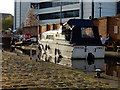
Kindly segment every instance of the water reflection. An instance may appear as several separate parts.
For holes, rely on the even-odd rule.
[[[120,77],[120,62],[119,62],[112,60],[105,60],[105,72],[106,74],[111,76]]]
[[[103,72],[104,70],[106,74],[109,75],[117,77],[120,77],[120,62],[115,60],[111,60],[105,59],[105,60],[103,59],[99,60],[95,60],[91,62],[89,62],[85,60],[72,60],[64,58],[61,58],[49,56],[46,60],[48,62],[52,62],[57,64],[64,65],[70,67],[72,67],[80,69],[83,71],[88,72],[92,72],[96,70],[94,69],[98,69],[98,68],[102,70]],[[10,50],[13,52],[18,53],[30,55],[30,50],[25,50],[17,48],[11,48]],[[36,53],[35,49],[33,52],[33,55],[37,54]]]
[[[104,71],[104,59],[99,59],[101,60],[94,60],[94,63],[90,64],[87,63],[90,63],[86,60],[72,60],[72,67],[81,69],[83,71],[88,72],[92,72],[96,70],[97,69],[101,69],[99,70]]]
[[[23,54],[31,56],[30,55],[30,51],[31,50],[27,49],[15,48],[11,50],[13,51],[12,52]],[[36,51],[34,50],[32,50],[32,55],[35,55],[36,53]]]
[[[104,59],[94,60],[94,62],[92,61],[91,63],[86,60],[74,60],[63,58],[59,58],[55,57],[53,60],[51,56],[51,59],[49,61],[57,64],[64,65],[70,67],[72,67],[80,69],[83,71],[88,72],[92,72],[96,70],[97,69],[101,69],[101,71],[104,71]]]

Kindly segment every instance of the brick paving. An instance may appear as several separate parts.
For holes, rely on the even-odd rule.
[[[76,69],[60,65],[54,64],[55,63],[45,62],[38,62],[30,60],[30,57],[26,55],[18,55],[14,53],[4,51],[2,54],[2,79],[1,81],[3,90],[4,89],[18,89],[25,88],[29,89],[50,88],[62,88],[60,89],[67,88],[103,88],[110,88],[110,86],[108,83],[104,83],[104,82],[98,79],[92,77]]]

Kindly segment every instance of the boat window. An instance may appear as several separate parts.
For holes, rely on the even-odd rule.
[[[49,39],[54,40],[54,36],[52,35],[48,35],[47,34],[46,39]]]
[[[81,30],[82,38],[94,38],[94,36],[93,29],[89,27],[85,28],[87,27],[82,27]]]

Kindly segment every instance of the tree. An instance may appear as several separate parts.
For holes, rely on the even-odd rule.
[[[16,32],[17,34],[22,35],[23,28],[18,28]]]
[[[5,19],[2,19],[2,28],[3,32],[4,30],[8,30],[10,27],[13,31],[13,19],[11,15]]]

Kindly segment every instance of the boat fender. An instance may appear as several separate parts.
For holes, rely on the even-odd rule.
[[[44,50],[44,45],[40,44],[41,45],[43,50]]]
[[[39,50],[41,50],[40,44],[38,47]]]
[[[62,54],[61,56],[60,54],[58,58],[63,58]]]
[[[88,65],[90,65],[94,64],[94,55],[92,53],[88,53],[87,59]]]
[[[42,50],[44,51],[44,55],[46,53],[44,47],[44,45],[40,44],[42,45]]]
[[[45,50],[47,50],[47,43],[45,46]]]
[[[57,58],[63,58],[62,54],[61,56],[61,52],[58,48],[58,53],[59,57]]]
[[[87,46],[85,46],[85,52],[87,52]]]
[[[55,47],[55,55],[57,55],[57,51],[58,51]]]
[[[60,56],[61,53],[59,49],[58,48],[58,53]]]
[[[39,59],[40,61],[40,55],[37,55],[37,56]]]
[[[48,44],[47,48],[50,49],[50,46]]]

